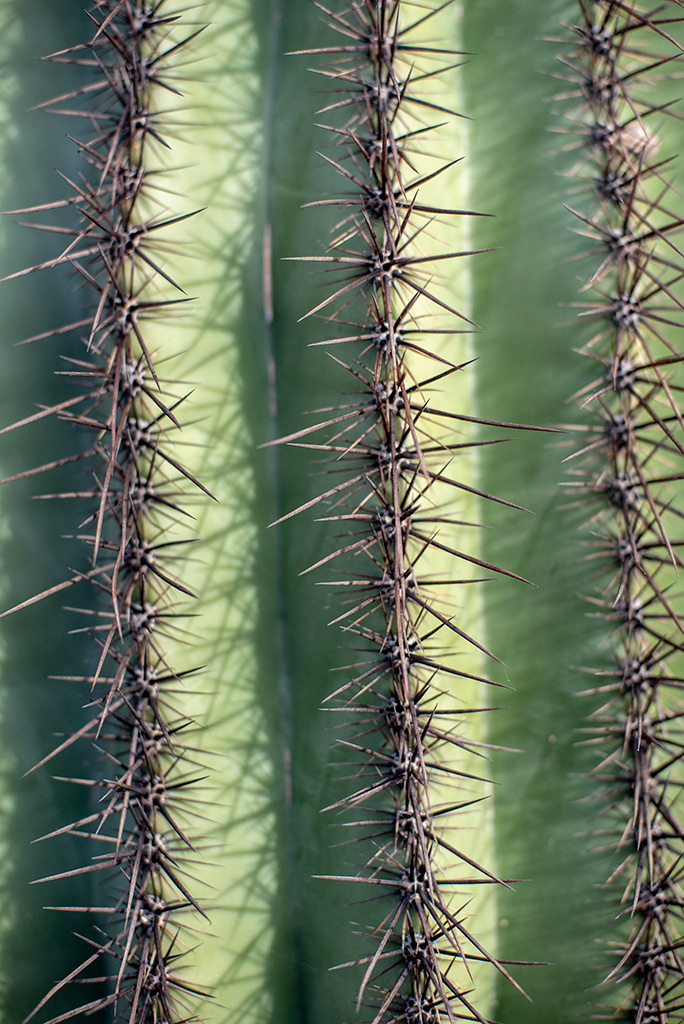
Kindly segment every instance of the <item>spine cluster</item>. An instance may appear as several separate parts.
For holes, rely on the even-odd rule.
[[[97,0],[90,7],[92,36],[88,44],[53,56],[83,68],[84,87],[53,102],[52,108],[80,117],[87,134],[77,142],[85,162],[83,173],[62,205],[73,209],[73,229],[53,228],[66,238],[59,258],[22,273],[68,263],[80,280],[87,310],[81,323],[54,331],[56,337],[73,330],[83,341],[82,357],[69,359],[64,372],[73,384],[74,396],[13,426],[52,414],[74,425],[74,435],[87,438],[76,453],[20,474],[24,477],[74,461],[85,465],[84,486],[75,496],[90,510],[78,533],[89,554],[87,566],[20,607],[87,580],[92,585],[84,622],[94,641],[93,673],[79,681],[92,712],[87,724],[44,759],[43,764],[73,744],[92,741],[98,750],[99,777],[71,780],[94,789],[93,812],[59,830],[81,837],[95,853],[91,862],[64,875],[95,872],[101,878],[98,928],[90,939],[91,953],[36,1006],[36,1015],[66,983],[94,980],[102,995],[83,1001],[67,1016],[106,1011],[107,1019],[142,1024],[188,1020],[190,992],[177,971],[184,950],[183,915],[199,908],[189,889],[181,858],[193,847],[186,833],[187,790],[196,775],[186,747],[190,722],[174,708],[174,696],[184,683],[165,657],[165,642],[181,613],[178,602],[192,596],[175,575],[182,551],[165,534],[192,487],[199,486],[169,450],[183,397],[165,388],[145,339],[145,322],[169,313],[187,298],[163,270],[166,229],[184,217],[168,215],[149,160],[165,146],[161,105],[179,102],[171,72],[181,43],[170,38],[177,17],[164,13],[165,0]]]
[[[305,258],[325,265],[336,281],[331,293],[306,314],[326,322],[330,354],[350,372],[357,398],[340,405],[315,424],[279,440],[328,453],[337,481],[284,519],[316,506],[344,530],[341,544],[309,569],[336,561],[343,611],[335,617],[357,655],[346,680],[327,700],[350,720],[354,734],[344,741],[359,787],[332,806],[356,829],[364,863],[354,877],[383,910],[371,935],[371,951],[354,962],[362,974],[358,999],[369,1007],[373,1023],[485,1020],[472,993],[471,967],[486,960],[508,978],[508,972],[472,933],[465,908],[475,887],[500,881],[465,851],[455,823],[471,802],[475,776],[464,769],[464,755],[478,747],[463,728],[477,708],[464,707],[458,692],[480,678],[460,667],[448,648],[488,653],[460,624],[454,610],[456,585],[496,569],[453,540],[476,525],[459,520],[459,501],[492,498],[458,475],[477,441],[457,435],[457,429],[493,424],[456,408],[445,397],[462,367],[437,350],[473,326],[440,292],[439,277],[454,273],[469,251],[429,251],[444,224],[473,213],[422,203],[420,191],[452,165],[443,163],[422,174],[415,169],[426,133],[452,116],[434,86],[454,55],[436,42],[419,42],[440,7],[421,8],[399,0],[365,0],[338,12],[322,9],[341,40],[314,52],[329,61],[318,72],[333,81],[333,102],[322,110],[333,147],[327,158],[345,183],[340,196],[318,202],[341,210],[327,254]]]
[[[575,455],[576,487],[591,507],[592,563],[601,567],[603,586],[591,603],[610,625],[613,666],[594,673],[600,678],[592,691],[600,700],[590,732],[602,756],[595,775],[601,780],[611,813],[601,835],[613,840],[618,858],[608,886],[618,895],[621,929],[611,950],[614,958],[606,980],[620,984],[609,1018],[636,1024],[673,1024],[684,1019],[683,983],[684,825],[681,809],[681,786],[684,781],[682,711],[684,628],[681,575],[682,517],[684,510],[684,419],[682,415],[684,306],[681,197],[671,183],[675,171],[658,138],[667,138],[667,114],[682,115],[662,90],[683,51],[672,35],[683,21],[680,3],[666,3],[649,10],[632,0],[580,0],[581,20],[574,28],[576,43],[566,61],[578,106],[573,116],[581,147],[575,172],[585,179],[592,201],[577,213],[594,262],[581,314],[596,326],[584,350],[598,370],[580,397],[594,419],[584,427],[584,444]]]

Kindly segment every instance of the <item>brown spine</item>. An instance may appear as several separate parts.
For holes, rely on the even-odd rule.
[[[662,149],[657,134],[667,137],[666,114],[682,117],[662,88],[683,53],[674,36],[681,38],[682,9],[680,3],[664,3],[650,9],[634,2],[580,0],[581,20],[574,28],[576,43],[566,61],[573,89],[567,94],[580,103],[571,116],[579,154],[572,175],[585,180],[593,201],[576,213],[589,244],[584,256],[593,256],[594,268],[584,288],[589,298],[577,305],[595,328],[583,350],[599,370],[579,397],[594,421],[584,427],[584,444],[574,456],[575,486],[591,508],[592,553],[588,564],[601,567],[603,583],[591,604],[611,625],[612,667],[597,671],[594,692],[600,699],[590,733],[602,756],[596,771],[610,810],[602,815],[601,837],[613,837],[617,856],[609,886],[620,902],[618,930],[606,981],[620,985],[605,1018],[642,1024],[673,1024],[684,1019],[682,940],[684,825],[680,808],[683,771],[682,687],[683,611],[681,596],[684,424],[681,410],[684,313],[681,201],[672,183],[676,169]]]

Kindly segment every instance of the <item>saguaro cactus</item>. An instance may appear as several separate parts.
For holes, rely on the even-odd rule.
[[[4,658],[7,749],[8,924],[2,935],[5,1020],[230,1021],[516,1022],[603,1019],[669,1024],[683,1020],[681,936],[679,503],[681,316],[676,103],[682,5],[604,1],[550,4],[357,2],[333,6],[218,0],[188,11],[169,1],[97,0],[49,7],[72,22],[51,49],[51,92],[5,143],[8,166],[46,110],[71,117],[61,198],[7,188],[3,300],[32,394],[9,399],[2,434],[6,521],[43,564],[32,580],[7,543]],[[42,839],[30,873],[50,910],[21,911],[27,887],[13,867],[28,839]],[[34,25],[26,7],[4,3],[8,41],[28,45]],[[64,309],[42,319],[41,282],[56,279]],[[45,250],[32,257],[13,252],[28,219]],[[27,953],[48,917],[57,958]],[[39,522],[24,511],[29,494],[61,510]],[[38,634],[49,662],[28,675]],[[35,689],[67,710],[42,716]],[[579,440],[564,440],[571,395]],[[75,641],[54,652],[48,625]],[[32,835],[18,836],[23,802]]]

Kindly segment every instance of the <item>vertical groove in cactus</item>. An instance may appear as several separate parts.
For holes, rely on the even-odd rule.
[[[598,841],[616,850],[607,888],[617,903],[619,927],[609,947],[603,998],[617,1020],[662,1024],[682,1019],[683,823],[680,808],[683,776],[681,708],[683,638],[681,589],[682,447],[682,347],[679,335],[684,325],[683,265],[680,245],[683,211],[675,186],[668,119],[676,93],[669,84],[682,55],[682,5],[665,4],[653,12],[637,2],[590,3],[580,2],[581,20],[575,28],[576,42],[567,57],[569,95],[578,105],[570,114],[570,149],[577,154],[573,175],[579,182],[572,203],[592,266],[579,307],[593,329],[583,351],[595,363],[595,376],[576,396],[592,418],[584,425],[570,486],[590,509],[591,542],[585,563],[600,570],[602,584],[588,599],[611,629],[613,665],[597,671],[591,693],[597,703],[588,734],[599,755],[595,775],[608,806],[597,828]]]
[[[192,872],[200,876],[209,925],[195,916],[194,948],[188,958],[187,979],[212,994],[195,1008],[202,1021],[303,1020],[301,974],[307,953],[301,954],[297,918],[304,880],[295,875],[289,838],[292,795],[286,770],[288,729],[282,691],[289,685],[278,632],[293,609],[283,606],[276,534],[266,528],[275,515],[271,462],[257,448],[274,430],[269,366],[268,325],[264,310],[264,226],[267,222],[268,153],[275,122],[267,118],[270,82],[281,66],[275,4],[247,0],[215,0],[199,12],[207,27],[195,44],[181,88],[184,100],[171,115],[174,169],[163,168],[169,194],[191,195],[202,211],[185,225],[186,244],[169,254],[165,265],[173,277],[181,278],[197,312],[170,324],[150,324],[150,334],[162,350],[174,352],[174,371],[194,389],[184,433],[186,462],[218,498],[214,503],[201,496],[191,507],[193,518],[173,523],[174,536],[200,539],[184,578],[198,596],[188,634],[171,639],[168,654],[177,667],[205,664],[200,684],[187,689],[183,699],[187,715],[203,725],[198,739],[206,780],[197,787],[204,842]]]

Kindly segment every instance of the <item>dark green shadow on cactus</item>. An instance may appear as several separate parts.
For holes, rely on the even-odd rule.
[[[488,451],[482,467],[483,487],[533,510],[534,517],[490,507],[487,517],[486,556],[536,582],[534,592],[502,581],[484,588],[488,645],[508,666],[501,679],[516,688],[492,722],[491,741],[522,749],[522,753],[496,755],[493,774],[498,870],[503,876],[522,880],[499,900],[500,957],[551,962],[551,967],[519,968],[514,972],[534,1001],[530,1004],[504,985],[499,986],[496,1019],[511,1024],[564,1024],[587,1020],[602,999],[592,988],[605,976],[606,955],[600,946],[614,913],[600,887],[610,871],[595,834],[603,805],[587,798],[591,787],[586,775],[596,758],[580,743],[593,702],[577,695],[593,683],[578,667],[607,665],[606,625],[590,619],[580,595],[592,589],[580,529],[587,509],[568,509],[573,497],[560,484],[570,478],[561,460],[579,445],[554,436],[521,435],[502,448]],[[479,342],[478,397],[482,416],[550,426],[566,423],[580,415],[568,399],[587,379],[582,357],[574,352],[586,339],[567,304],[576,300],[579,280],[574,264],[563,262],[580,248],[570,215],[564,209],[567,163],[559,151],[567,138],[547,132],[557,126],[550,101],[559,84],[550,77],[559,46],[543,39],[561,33],[560,19],[573,20],[565,0],[540,6],[535,0],[508,6],[492,0],[465,5],[465,46],[475,54],[465,74],[468,111],[472,118],[474,207],[496,215],[496,220],[476,224],[476,246],[501,246],[503,251],[480,257],[474,273],[474,318],[485,332]]]
[[[376,899],[366,903],[367,893],[361,886],[311,878],[315,875],[355,875],[360,853],[355,846],[341,845],[350,837],[339,813],[320,811],[349,792],[352,758],[336,746],[341,716],[321,709],[324,699],[354,673],[335,670],[368,655],[351,650],[339,627],[327,623],[341,613],[333,589],[316,585],[345,571],[341,561],[302,578],[299,573],[339,545],[339,528],[336,523],[315,521],[328,513],[323,504],[283,524],[281,531],[282,614],[286,622],[285,662],[290,691],[293,802],[290,822],[292,859],[291,910],[299,992],[297,1022],[307,1024],[326,1019],[342,1021],[356,1018],[355,1000],[363,969],[351,968],[330,972],[335,965],[357,959],[373,948],[364,938],[367,927],[384,917]],[[353,401],[353,379],[320,348],[307,347],[331,334],[317,317],[297,322],[332,290],[330,274],[314,263],[282,262],[289,257],[324,254],[336,214],[323,210],[301,210],[302,204],[340,193],[340,178],[326,165],[317,151],[331,154],[331,139],[316,123],[327,118],[315,112],[334,100],[324,80],[307,70],[320,61],[308,56],[280,56],[273,78],[277,90],[274,96],[270,210],[273,221],[274,312],[272,338],[277,404],[276,435],[283,435],[313,422],[312,410]],[[285,446],[278,449],[278,514],[283,515],[333,485],[327,460],[313,453]],[[319,11],[306,0],[291,3],[275,5],[281,19],[280,54],[330,43]]]
[[[0,622],[0,683],[2,767],[2,868],[0,886],[3,922],[0,938],[0,1016],[13,1024],[28,1015],[51,987],[90,955],[92,948],[74,934],[91,931],[97,916],[43,910],[47,905],[102,905],[101,880],[89,875],[42,885],[30,885],[37,878],[87,864],[93,852],[87,841],[63,837],[36,844],[35,839],[89,812],[91,791],[56,780],[54,776],[87,776],[93,751],[72,750],[33,775],[21,777],[82,722],[89,693],[87,685],[50,679],[50,675],[86,675],[91,671],[84,638],[68,634],[81,623],[63,605],[79,605],[84,594],[74,587],[66,599],[63,593]],[[70,88],[75,80],[69,68],[39,62],[43,55],[72,44],[87,28],[81,5],[70,0],[37,0],[29,5],[18,1],[3,6],[3,35],[12,52],[3,54],[3,133],[0,208],[6,210],[48,201],[67,193],[54,168],[74,174],[75,150],[60,119],[28,108]],[[65,397],[69,385],[53,374],[64,366],[59,357],[76,352],[74,340],[64,336],[17,348],[18,340],[78,319],[81,307],[74,277],[61,271],[49,271],[2,284],[2,427]],[[55,490],[76,490],[85,482],[78,465],[4,486],[0,495],[3,522],[0,549],[2,607],[8,608],[65,579],[68,565],[81,569],[86,556],[77,543],[59,539],[74,533],[81,518],[73,501],[32,501],[35,495]],[[0,475],[7,476],[78,451],[80,441],[67,426],[49,419],[1,437]],[[2,219],[0,274],[8,274],[59,253],[61,242],[18,225],[29,218],[16,215]],[[74,992],[57,995],[37,1020],[66,1011],[74,1005]],[[78,987],[83,1002],[102,993],[100,984]]]

